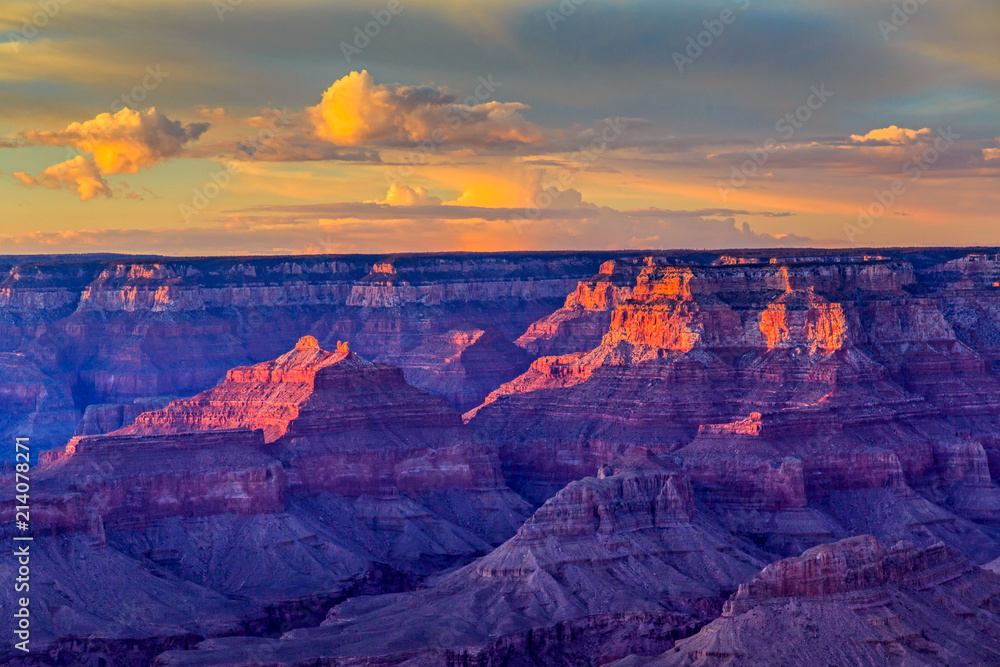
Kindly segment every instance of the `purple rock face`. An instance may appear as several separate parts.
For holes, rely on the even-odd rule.
[[[0,290],[1,330],[0,425],[8,435],[29,435],[42,453],[32,479],[34,657],[0,642],[4,664],[251,665],[511,665],[776,664],[794,648],[811,663],[890,664],[901,655],[915,664],[988,664],[999,661],[1000,425],[999,335],[1000,293],[985,289],[1000,277],[1000,262],[967,260],[963,251],[884,251],[877,255],[795,255],[581,253],[54,262],[15,266]],[[0,516],[8,539],[16,510],[12,473],[0,478]],[[0,595],[0,616],[9,617],[16,601]],[[13,562],[2,562],[0,575],[14,578]]]

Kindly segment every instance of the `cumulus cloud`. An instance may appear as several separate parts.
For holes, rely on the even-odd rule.
[[[384,200],[373,202],[381,205],[398,206],[436,206],[442,203],[441,199],[430,194],[425,188],[418,186],[410,186],[404,183],[392,183]]]
[[[103,175],[135,173],[141,168],[153,166],[180,153],[185,145],[198,139],[209,127],[209,123],[194,123],[187,125],[171,120],[153,108],[141,112],[126,108],[114,114],[103,113],[88,121],[72,123],[62,131],[27,131],[23,133],[24,138],[33,144],[70,147],[90,154],[95,165]]]
[[[133,174],[145,167],[150,167],[180,154],[185,145],[198,139],[209,127],[209,123],[194,123],[187,125],[169,119],[154,108],[141,112],[126,108],[114,114],[103,113],[88,121],[72,123],[61,131],[27,131],[21,134],[28,143],[45,146],[63,146],[87,153],[50,167],[33,177],[21,171],[13,175],[20,183],[55,189],[77,189],[83,202],[98,195],[112,196],[111,189],[102,176],[117,174]]]
[[[923,142],[933,141],[937,133],[929,128],[913,130],[892,125],[886,128],[874,129],[864,135],[851,135],[851,140],[856,143],[864,143],[872,145],[906,145]]]
[[[541,141],[543,135],[519,113],[529,107],[522,104],[487,101],[501,84],[484,78],[474,94],[464,100],[443,90],[431,87],[376,84],[368,71],[353,72],[335,82],[324,94],[319,105],[307,108],[306,113],[318,137],[337,145],[360,145],[374,143],[390,145],[411,145],[423,142],[443,143],[454,142],[470,145],[485,145],[511,143],[535,143]]]
[[[97,196],[112,197],[111,188],[103,178],[99,169],[91,160],[81,155],[67,161],[51,166],[36,176],[32,176],[24,172],[15,172],[13,175],[16,180],[25,185],[42,187],[52,189],[73,189],[77,190],[83,202]]]

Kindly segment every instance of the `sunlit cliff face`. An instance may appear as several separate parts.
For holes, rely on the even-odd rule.
[[[847,318],[841,305],[825,303],[813,294],[799,295],[798,303],[789,303],[793,299],[786,299],[779,303],[770,304],[761,315],[760,329],[765,337],[768,349],[804,345],[813,354],[829,352],[843,348],[847,342]]]

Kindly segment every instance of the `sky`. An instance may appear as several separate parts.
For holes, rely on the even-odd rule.
[[[0,11],[0,254],[103,252],[180,255],[529,250],[1000,245],[1000,4],[995,0],[511,0],[503,2],[440,0],[3,0]]]

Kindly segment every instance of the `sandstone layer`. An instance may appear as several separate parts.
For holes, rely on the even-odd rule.
[[[495,388],[527,371],[533,357],[509,341],[500,330],[494,327],[481,328],[470,325],[441,334],[428,336],[424,342],[404,354],[386,357],[386,362],[401,368],[408,383],[445,399],[453,407],[462,412],[479,405]]]

